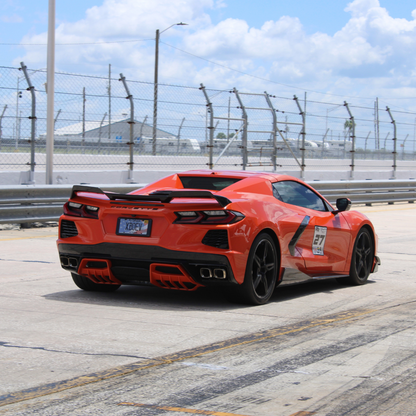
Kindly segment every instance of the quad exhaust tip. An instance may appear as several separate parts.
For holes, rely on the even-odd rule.
[[[64,267],[77,268],[78,266],[78,259],[73,257],[60,256],[61,264],[61,266]]]
[[[227,275],[226,270],[221,268],[216,268],[212,269],[207,267],[201,267],[200,270],[200,276],[205,279],[215,278],[216,279],[222,280],[226,279]]]

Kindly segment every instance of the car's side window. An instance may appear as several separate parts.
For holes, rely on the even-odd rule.
[[[323,200],[314,192],[309,188],[297,182],[293,181],[282,181],[273,183],[273,195],[278,199],[286,203],[303,207],[319,211],[327,211],[327,207]]]

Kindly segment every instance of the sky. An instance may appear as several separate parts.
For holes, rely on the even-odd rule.
[[[56,70],[81,74],[106,75],[110,63],[115,72],[123,72],[127,78],[152,82],[154,74],[155,30],[161,31],[178,22],[185,22],[187,26],[174,26],[162,33],[160,38],[159,83],[198,86],[201,82],[210,88],[225,89],[235,87],[243,91],[267,91],[290,95],[305,92],[321,100],[341,100],[346,97],[372,100],[376,97],[401,105],[402,109],[416,111],[416,34],[416,3],[408,0],[298,0],[294,1],[280,0],[123,0],[58,0],[56,6]],[[0,66],[18,67],[22,60],[31,69],[45,68],[48,13],[48,0],[3,0],[0,5]]]

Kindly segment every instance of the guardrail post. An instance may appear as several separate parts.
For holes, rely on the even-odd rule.
[[[351,127],[352,134],[351,136],[352,142],[351,151],[350,149],[351,155],[351,166],[350,164],[351,170],[350,175],[350,179],[354,178],[355,158],[355,123],[354,118],[351,112],[350,111],[348,103],[344,100],[344,105],[346,108],[350,117],[351,122],[352,126]]]
[[[127,164],[129,165],[128,174],[128,183],[134,183],[133,174],[133,170],[134,162],[133,157],[134,135],[134,126],[135,122],[134,117],[134,104],[133,97],[130,93],[129,89],[127,85],[126,80],[122,73],[120,73],[120,80],[123,84],[125,88],[127,95],[126,99],[129,99],[130,103],[130,121],[127,122],[130,126],[130,139],[128,143],[129,147],[129,161]]]
[[[393,153],[393,163],[392,168],[393,166],[392,178],[395,179],[396,177],[396,170],[397,164],[396,166],[397,154],[397,136],[396,123],[392,116],[391,112],[388,106],[386,106],[386,110],[388,113],[391,119],[391,123],[393,124],[393,130],[394,128],[393,135],[394,135],[393,139],[394,149],[392,153]]]
[[[241,99],[236,88],[233,89],[233,90],[240,105],[240,107],[242,111],[242,117],[244,125],[243,127],[242,142],[242,162],[243,170],[245,170],[248,162],[247,149],[247,131],[248,119],[246,111]]]
[[[205,97],[207,104],[208,111],[210,115],[210,123],[208,127],[209,131],[209,143],[207,146],[209,150],[209,160],[208,165],[209,169],[213,169],[213,161],[214,133],[214,117],[212,104],[209,98],[204,85],[201,82],[200,86],[201,85],[200,89],[201,89]]]
[[[31,153],[30,164],[29,179],[28,184],[35,184],[34,178],[35,162],[35,145],[36,123],[36,100],[35,89],[31,82],[31,81],[27,72],[27,68],[22,61],[21,63],[21,68],[25,76],[28,86],[27,90],[31,91],[31,97],[32,101],[31,108],[31,115],[29,118],[31,121],[31,136],[30,143]]]

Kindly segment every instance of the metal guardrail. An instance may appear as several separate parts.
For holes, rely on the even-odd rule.
[[[376,203],[385,203],[406,202],[413,203],[416,199],[416,180],[369,180],[357,181],[313,181],[308,183],[313,187],[332,203],[335,203],[337,198],[347,197],[350,198],[353,204],[360,204],[370,205]]]
[[[23,223],[57,221],[62,213],[62,206],[69,198],[71,194],[72,185],[47,185],[41,186],[21,185],[19,186],[0,186],[0,224],[15,223]],[[145,184],[109,184],[107,185],[96,185],[100,188],[117,192],[128,192],[145,186]]]
[[[23,185],[19,186],[0,186],[0,224],[57,221],[62,213],[62,206],[68,199],[71,193],[72,185],[46,185],[42,186]],[[364,204],[406,202],[413,203],[416,199],[416,180],[368,180],[364,181],[314,181],[308,183],[334,204],[337,198],[346,197],[350,198],[353,204]],[[107,185],[95,185],[102,189],[118,192],[128,192],[145,186],[145,184],[109,184]]]

